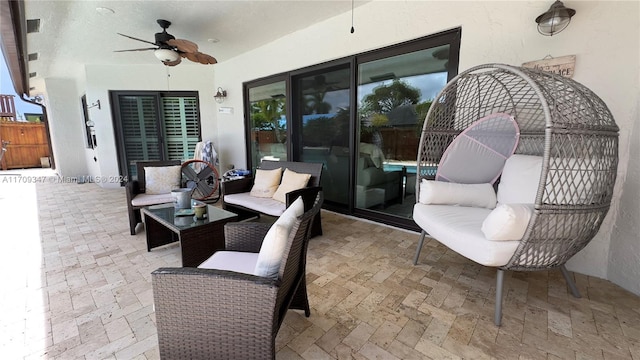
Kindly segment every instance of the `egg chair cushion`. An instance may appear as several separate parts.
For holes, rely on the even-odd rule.
[[[483,233],[488,240],[498,241],[511,240],[522,240],[534,210],[533,204],[498,204],[495,209],[491,212],[483,222],[481,229]]]
[[[519,138],[519,128],[513,117],[504,113],[496,113],[485,117],[473,123],[455,138],[449,145],[443,154],[439,164],[435,179],[441,181],[471,184],[488,183],[493,184],[500,175],[506,159],[513,154],[517,146]]]
[[[493,209],[496,205],[496,194],[492,185],[488,183],[480,184],[462,184],[438,181],[432,181],[424,179],[421,182],[421,187],[419,197],[419,202],[425,204],[453,205],[479,207]]]
[[[487,239],[481,230],[482,224],[492,210],[486,208],[454,206],[450,205],[428,205],[416,203],[413,214],[414,221],[432,237],[452,250],[469,259],[486,266],[502,266],[507,264],[519,245],[520,241],[494,241]]]
[[[536,195],[538,190],[542,166],[542,156],[537,156],[514,154],[506,160],[498,188],[497,197],[498,203],[509,204],[531,204],[535,203]]]

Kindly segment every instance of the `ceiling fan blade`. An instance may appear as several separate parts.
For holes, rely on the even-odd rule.
[[[199,55],[198,57],[200,61],[199,62],[203,64],[215,64],[217,63],[217,59],[210,55],[202,53],[198,53]]]
[[[158,46],[157,45],[156,43],[141,39],[137,38],[127,35],[120,33],[116,33],[119,35],[135,40],[143,42],[154,45]]]
[[[137,49],[121,50],[117,50],[113,52],[122,52],[139,51],[156,50],[159,48],[139,48],[141,49]]]
[[[166,42],[167,44],[177,48],[179,51],[189,53],[193,53],[198,52],[198,45],[188,40],[182,39],[171,39]]]
[[[175,61],[170,62],[168,61],[164,62],[163,61],[164,65],[169,66],[175,66],[179,64],[180,62],[181,64],[181,58],[179,58]]]
[[[185,53],[185,57],[190,60],[194,62],[197,62],[203,64],[216,64],[217,60],[213,57],[207,54],[205,54],[200,52],[196,52],[194,53]]]

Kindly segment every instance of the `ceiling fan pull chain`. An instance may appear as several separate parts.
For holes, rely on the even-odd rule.
[[[354,1],[356,0],[352,0],[352,7],[351,26],[350,33],[354,34],[353,33],[355,32],[354,25]]]

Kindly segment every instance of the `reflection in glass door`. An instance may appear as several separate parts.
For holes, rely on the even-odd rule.
[[[248,89],[250,136],[249,152],[251,159],[251,170],[255,172],[255,170],[263,159],[281,161],[287,161],[287,132],[286,109],[286,82],[282,80],[258,86],[249,87]]]
[[[301,125],[302,133],[300,140],[300,161],[309,162],[321,162],[325,164],[321,181],[324,192],[326,202],[346,208],[349,203],[349,181],[350,159],[349,143],[350,125],[350,84],[351,72],[348,64],[340,67],[302,75],[294,78],[296,93],[295,99],[297,107],[296,122]]]
[[[415,176],[418,145],[423,122],[433,99],[446,83],[448,78],[449,44],[436,47],[360,62],[358,66],[358,108],[357,113],[358,129],[356,174],[355,207],[361,209],[366,209],[411,220],[413,206],[415,202]]]

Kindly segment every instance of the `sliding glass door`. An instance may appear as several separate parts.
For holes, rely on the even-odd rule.
[[[351,72],[349,63],[335,67],[309,72],[293,77],[296,104],[294,118],[300,137],[296,152],[300,161],[324,163],[324,167],[321,184],[324,190],[325,202],[338,204],[343,208],[349,205],[349,177],[350,163],[349,138],[351,133],[350,112],[351,99],[350,88]]]
[[[324,164],[321,182],[325,195],[325,208],[335,211],[411,229],[418,229],[412,218],[412,210],[415,203],[416,161],[422,125],[433,100],[446,83],[457,74],[460,40],[460,28],[423,38],[246,83],[245,88],[245,112],[246,116],[248,165],[254,170],[263,159],[317,162]]]
[[[359,156],[357,160],[355,204],[358,209],[366,209],[407,219],[411,219],[413,206],[415,202],[415,179],[417,154],[422,125],[432,101],[447,82],[449,75],[449,61],[450,45],[446,44],[397,54],[380,53],[361,57],[358,63],[358,79],[357,144]]]
[[[278,77],[246,86],[246,94],[249,123],[248,130],[249,134],[248,151],[250,157],[251,171],[255,170],[262,160],[286,161],[288,157],[288,147],[287,95],[287,81]]]

